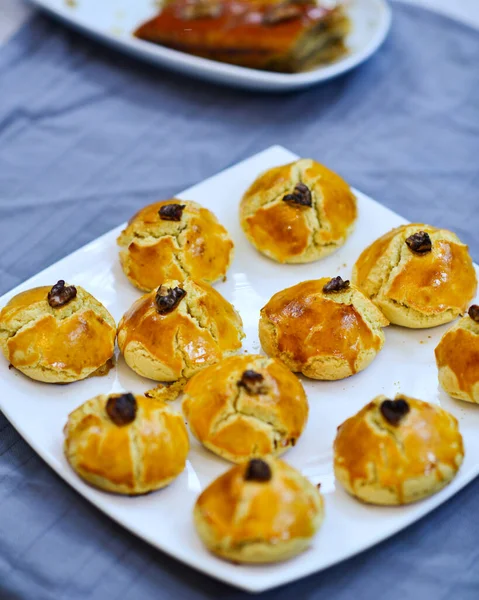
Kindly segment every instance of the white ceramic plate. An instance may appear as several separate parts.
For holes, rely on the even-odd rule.
[[[70,25],[107,44],[148,62],[193,76],[224,84],[267,91],[287,91],[309,86],[335,77],[355,67],[367,59],[377,50],[384,40],[390,27],[391,11],[385,0],[350,0],[349,12],[353,22],[353,30],[348,39],[349,55],[336,63],[329,66],[320,67],[312,71],[298,74],[285,74],[262,71],[240,67],[197,57],[136,39],[131,35],[137,26],[157,13],[158,9],[153,0],[75,0],[69,5],[66,0],[30,0],[35,4],[59,18]]]
[[[391,326],[386,329],[386,346],[368,369],[346,380],[335,382],[315,382],[303,379],[310,403],[310,417],[306,430],[296,446],[283,457],[316,484],[320,482],[326,503],[326,519],[311,548],[302,555],[286,563],[270,566],[238,566],[215,558],[204,549],[194,531],[191,513],[197,495],[209,482],[228,468],[228,463],[204,450],[194,439],[186,470],[170,487],[147,496],[135,498],[121,497],[101,492],[86,485],[72,472],[62,453],[62,430],[69,412],[87,399],[101,393],[125,390],[143,392],[155,384],[137,376],[122,361],[106,378],[94,378],[65,386],[43,384],[29,380],[0,359],[0,408],[28,442],[59,475],[106,514],[159,549],[208,574],[243,589],[259,592],[319,571],[383,540],[432,510],[464,486],[479,473],[479,412],[476,407],[449,399],[438,387],[433,350],[447,326],[429,330],[415,331]],[[332,467],[332,445],[337,426],[379,393],[393,396],[397,391],[442,405],[459,419],[465,442],[466,457],[459,474],[452,484],[432,498],[407,507],[383,508],[363,505],[347,495],[335,482]],[[405,220],[358,191],[359,219],[356,230],[343,248],[325,260],[307,265],[279,265],[259,255],[245,239],[238,222],[238,204],[245,189],[262,170],[297,159],[295,155],[281,147],[275,146],[179,194],[181,198],[194,200],[213,210],[232,235],[236,248],[236,256],[226,281],[216,288],[240,310],[247,336],[243,348],[250,353],[260,351],[257,330],[260,309],[276,291],[306,279],[340,274],[345,278],[350,276],[352,266],[361,251],[377,237]],[[117,321],[139,295],[121,272],[115,242],[120,226],[48,268],[0,299],[0,307],[21,290],[40,285],[53,285],[59,278],[82,285],[105,304]]]

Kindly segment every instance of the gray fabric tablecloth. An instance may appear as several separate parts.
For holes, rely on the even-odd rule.
[[[66,30],[43,17],[34,18],[0,53],[0,290],[1,294],[46,266],[125,220],[140,206],[180,190],[274,143],[281,143],[301,155],[314,157],[342,173],[352,184],[409,218],[452,228],[469,244],[476,261],[479,257],[479,33],[437,15],[416,8],[396,5],[391,35],[379,53],[359,69],[332,82],[298,94],[275,96],[230,90],[187,79],[134,62]],[[243,599],[247,595],[189,569],[142,543],[88,504],[50,471],[0,414],[0,599],[5,600],[216,599]],[[265,599],[406,600],[476,600],[479,596],[479,521],[477,517],[478,480],[432,514],[385,543],[327,571],[261,596]]]

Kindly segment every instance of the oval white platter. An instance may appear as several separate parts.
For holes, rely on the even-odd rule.
[[[297,74],[287,74],[268,72],[245,68],[193,56],[134,38],[132,33],[141,23],[155,15],[158,11],[153,0],[76,0],[70,3],[65,0],[30,0],[36,5],[70,25],[106,44],[142,60],[188,75],[227,85],[274,92],[289,91],[306,87],[331,79],[359,65],[371,56],[383,42],[389,30],[391,21],[391,10],[385,0],[348,0],[348,10],[353,23],[353,28],[347,42],[350,51],[346,57],[331,65],[319,67],[311,71]]]
[[[252,592],[259,592],[297,579],[326,568],[380,542],[434,509],[479,474],[479,410],[474,406],[452,400],[438,388],[434,349],[446,326],[419,332],[391,326],[386,329],[386,346],[365,371],[343,381],[323,382],[302,379],[311,405],[307,428],[295,447],[283,456],[315,484],[320,483],[325,497],[326,518],[310,549],[287,563],[268,566],[239,566],[215,558],[204,549],[195,533],[191,516],[193,506],[200,491],[231,465],[208,452],[193,439],[186,470],[167,488],[143,497],[123,497],[99,491],[82,482],[71,470],[63,455],[63,428],[69,412],[86,400],[100,393],[128,390],[140,393],[154,386],[154,382],[138,377],[120,360],[107,377],[90,379],[69,385],[47,385],[27,379],[0,357],[0,408],[24,438],[62,478],[107,515],[154,546],[189,565],[225,582]],[[406,507],[384,508],[364,505],[346,494],[335,482],[332,467],[332,445],[337,426],[378,394],[393,395],[399,392],[440,404],[458,418],[465,443],[466,457],[458,476],[448,487],[429,499]],[[305,265],[279,265],[258,254],[246,240],[239,225],[238,206],[241,196],[255,177],[265,169],[295,160],[297,156],[279,146],[274,146],[179,194],[179,198],[195,200],[213,210],[232,235],[237,250],[226,280],[215,287],[240,311],[246,334],[243,352],[260,353],[257,329],[260,309],[276,291],[306,279],[339,275],[349,278],[353,264],[362,250],[377,237],[406,220],[356,190],[360,217],[355,231],[342,249],[322,261]],[[107,306],[117,321],[140,294],[129,283],[120,268],[116,243],[118,227],[40,273],[0,298],[0,308],[17,292],[39,285],[51,285],[60,278],[83,286]],[[132,214],[141,207],[132,205]],[[173,405],[180,410],[180,400]]]

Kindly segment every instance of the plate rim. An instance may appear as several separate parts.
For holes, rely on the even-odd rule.
[[[86,484],[72,471],[67,469],[45,449],[37,444],[23,429],[4,406],[0,395],[0,409],[15,429],[34,451],[57,475],[97,509],[136,537],[145,541],[156,550],[163,552],[175,560],[206,575],[229,585],[234,588],[255,594],[271,590],[321,572],[364,552],[394,536],[434,511],[466,486],[479,475],[479,461],[461,480],[455,479],[449,485],[422,504],[417,502],[418,510],[408,517],[406,524],[394,525],[389,529],[385,529],[360,548],[345,555],[339,560],[326,561],[320,568],[296,566],[293,574],[289,574],[287,568],[278,571],[274,576],[275,580],[265,583],[249,580],[240,570],[235,578],[229,573],[212,571],[196,554],[180,555],[169,549],[170,548],[147,534],[139,533],[131,526],[109,512],[108,501],[109,495],[101,493],[96,495],[97,490]],[[48,270],[77,254],[82,252],[109,236],[116,236],[125,224],[113,228],[38,272],[5,293],[0,298],[0,305],[17,293],[26,288],[32,280],[41,276]],[[276,144],[233,164],[179,193],[178,197],[186,196],[199,185],[203,185],[218,176],[236,168],[243,163],[257,159],[261,155],[281,151],[287,160],[297,160],[300,156],[281,145]],[[352,188],[355,194],[373,202],[391,215],[405,223],[410,222],[394,211],[359,190]],[[479,269],[478,265],[474,263],[475,269]]]
[[[172,71],[186,73],[190,76],[206,79],[227,85],[273,92],[289,91],[321,83],[339,76],[360,65],[372,56],[384,42],[390,30],[393,11],[387,0],[349,0],[355,2],[369,2],[375,4],[381,15],[378,26],[370,41],[362,51],[350,54],[333,64],[319,67],[308,72],[288,74],[248,68],[199,57],[132,37],[124,38],[91,25],[83,19],[76,18],[72,8],[66,6],[55,6],[55,0],[28,0],[34,5],[75,29],[98,40],[103,43],[135,58]]]

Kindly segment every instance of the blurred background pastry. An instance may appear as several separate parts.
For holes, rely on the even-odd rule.
[[[364,250],[354,266],[352,280],[384,313],[391,323],[412,328],[425,328],[437,326],[451,321],[464,312],[475,295],[477,283],[474,267],[466,245],[462,243],[455,234],[447,230],[421,224],[402,225],[385,234]]]
[[[267,354],[280,359],[294,372],[300,372],[313,379],[334,380],[345,378],[366,368],[382,348],[385,338],[382,328],[388,325],[388,321],[372,302],[347,281],[343,281],[341,277],[305,281],[276,293],[262,309],[259,325],[259,335],[262,347]]]
[[[67,383],[83,379],[95,373],[103,373],[114,352],[116,325],[114,319],[103,305],[80,286],[68,285],[61,279],[52,287],[47,286],[31,289],[14,296],[0,312],[0,347],[7,360],[16,368],[30,378],[40,381],[54,383]]]
[[[183,409],[193,435],[207,448],[226,459],[235,462],[243,462],[254,457],[263,457],[269,455],[280,455],[296,443],[306,424],[308,413],[308,401],[299,379],[279,361],[259,355],[243,355],[228,358],[199,372],[186,384]]]
[[[334,6],[326,2],[286,0],[169,0],[163,7],[159,15],[140,26],[135,33],[138,38],[202,57],[252,68],[286,72],[295,72],[311,69],[321,64],[333,62],[347,53],[345,38],[350,29],[350,21],[341,4]]]
[[[227,231],[218,221],[212,212],[196,203],[172,198],[173,199],[152,204],[140,210],[130,221],[118,238],[122,268],[132,284],[144,291],[151,291],[167,279],[183,280],[188,276],[201,282],[212,283],[224,277],[233,257],[233,243]]]
[[[118,393],[98,396],[84,403],[70,414],[64,430],[65,438],[64,450],[67,460],[80,477],[96,487],[121,494],[134,495],[146,493],[166,486],[174,480],[184,469],[189,448],[188,434],[182,416],[172,410],[164,403],[129,393]]]
[[[439,381],[444,390],[452,397],[474,403],[479,403],[479,305],[472,305],[469,309],[468,314],[461,319],[450,329],[444,334],[435,350],[435,354],[439,373]]]
[[[453,416],[438,406],[397,394],[394,401],[380,395],[340,426],[334,444],[334,470],[336,478],[350,494],[367,503],[386,505],[396,505],[410,503],[436,493],[450,482],[456,474],[464,457],[463,444],[457,421]]]
[[[235,466],[210,484],[199,496],[194,509],[194,518],[197,531],[204,544],[212,553],[229,560],[242,563],[269,563],[288,559],[305,550],[310,544],[312,538],[321,525],[324,516],[323,501],[318,489],[295,469],[278,459],[253,459],[247,463]]]
[[[257,178],[244,195],[240,207],[240,215],[241,225],[249,241],[261,252],[270,258],[282,263],[307,263],[323,258],[342,246],[353,229],[357,216],[356,199],[349,186],[340,176],[311,159],[302,159],[295,162],[268,170]]]
[[[222,358],[233,354],[241,348],[241,341],[244,336],[241,318],[232,305],[211,286],[188,279],[183,282],[167,280],[157,289],[137,300],[120,321],[118,329],[118,344],[127,364],[140,375],[158,381],[169,382],[190,377],[199,370],[217,362]]]

